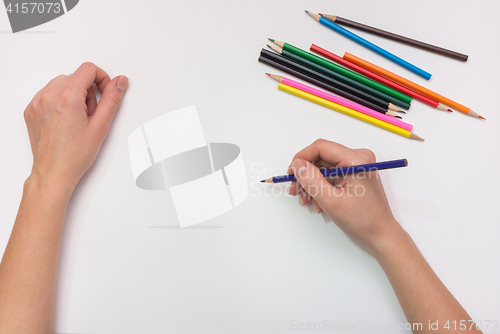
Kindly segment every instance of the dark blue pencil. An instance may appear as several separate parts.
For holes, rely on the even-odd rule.
[[[389,169],[402,167],[406,167],[408,163],[407,159],[401,159],[397,160],[373,163],[354,166],[343,167],[321,170],[319,171],[326,177],[332,177],[341,176],[358,173]],[[291,182],[297,180],[295,175],[284,175],[280,176],[277,176],[263,180],[260,182],[271,183]]]

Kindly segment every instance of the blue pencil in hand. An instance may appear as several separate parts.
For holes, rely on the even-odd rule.
[[[400,159],[398,160],[386,161],[360,165],[355,166],[341,167],[323,170],[319,171],[326,177],[333,177],[365,172],[375,171],[402,167],[406,167],[408,164],[407,159]],[[283,175],[269,178],[261,181],[267,183],[277,183],[297,181],[295,175]]]

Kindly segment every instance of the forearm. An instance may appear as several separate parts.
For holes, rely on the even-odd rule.
[[[409,324],[422,324],[422,330],[413,332],[428,333],[447,333],[454,332],[455,326],[452,321],[456,321],[457,331],[461,333],[465,332],[482,333],[474,328],[469,332],[471,318],[440,280],[424,258],[409,235],[401,228],[400,228],[385,237],[384,242],[376,246],[372,252],[386,274],[394,290]],[[462,319],[468,330],[458,330]],[[438,322],[438,330],[429,328],[429,324],[435,323]],[[444,327],[448,321],[449,329]]]
[[[18,214],[6,249],[0,267],[0,333],[38,333],[53,332],[57,270],[57,266],[62,232],[68,202],[71,195],[71,189],[64,188],[47,182],[43,182],[35,176],[31,176],[25,183],[23,194]]]

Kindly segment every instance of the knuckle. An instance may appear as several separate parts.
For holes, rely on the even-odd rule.
[[[97,67],[94,63],[88,61],[83,63],[82,63],[78,69],[79,71],[84,72],[89,72],[95,70],[96,66]]]
[[[70,101],[71,101],[73,94],[72,90],[68,88],[66,88],[61,92],[60,101],[60,102],[64,103]]]
[[[29,106],[24,110],[23,115],[24,119],[26,123],[27,123],[30,117],[30,106]]]
[[[55,98],[55,94],[54,90],[50,89],[45,89],[42,94],[41,92],[40,99],[41,104],[48,104],[52,102]]]
[[[322,138],[318,138],[320,139],[316,139],[313,143],[313,145],[319,145],[323,144],[327,142],[328,141]]]
[[[41,103],[40,98],[36,98],[38,99],[34,99],[26,109],[25,112],[28,115],[26,116],[31,116],[34,112],[40,108]]]
[[[374,162],[376,161],[376,157],[373,151],[372,151],[368,149],[359,149],[358,152],[361,153],[360,156],[361,159],[367,163]]]
[[[73,85],[72,84],[68,84],[67,86],[62,89],[60,96],[62,102],[70,102],[74,100],[77,94],[77,88]]]
[[[61,75],[63,74],[59,75],[48,82],[47,86],[52,85],[64,78],[67,76],[65,75]]]
[[[85,68],[89,68],[97,66],[93,63],[89,61],[82,63],[83,64],[79,67]]]

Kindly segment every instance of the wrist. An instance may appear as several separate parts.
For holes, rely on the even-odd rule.
[[[401,226],[395,219],[389,223],[386,223],[387,228],[383,231],[367,245],[368,250],[379,262],[395,254],[400,251],[401,247],[405,245],[413,244],[413,241],[410,236]]]
[[[53,201],[64,202],[68,203],[73,191],[75,186],[69,183],[54,178],[44,177],[33,171],[26,180],[24,184],[24,192],[26,195],[33,194],[38,196],[42,196]]]

